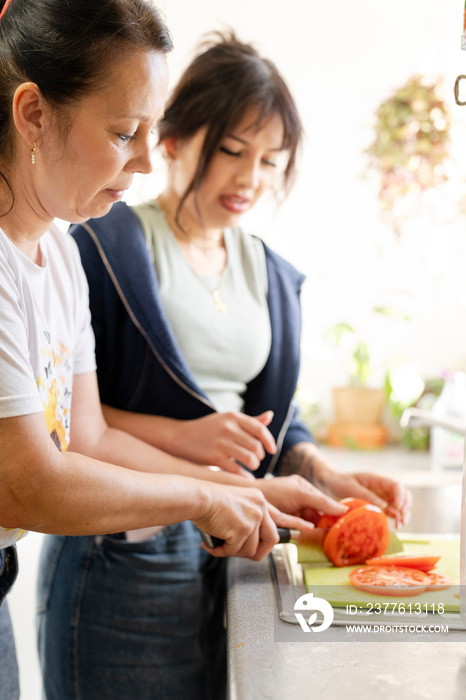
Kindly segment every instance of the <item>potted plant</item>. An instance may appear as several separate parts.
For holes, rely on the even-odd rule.
[[[448,148],[450,137],[450,118],[447,105],[441,94],[439,85],[418,74],[411,77],[389,97],[379,105],[374,126],[375,139],[367,151],[370,158],[370,167],[378,172],[380,179],[379,198],[382,209],[397,236],[401,235],[404,221],[413,213],[420,204],[423,193],[447,181],[445,164],[449,155]]]
[[[358,333],[354,327],[347,322],[339,322],[330,328],[325,337],[336,347],[344,351],[348,373],[348,385],[332,387],[335,421],[329,426],[328,437],[329,444],[336,446],[347,446],[361,448],[372,448],[381,447],[386,444],[388,431],[383,422],[383,416],[385,404],[385,391],[383,386],[375,387],[370,385],[373,368],[373,358],[374,352],[369,341]],[[399,320],[408,320],[407,316],[392,308],[377,306],[372,309],[373,313],[388,318]]]

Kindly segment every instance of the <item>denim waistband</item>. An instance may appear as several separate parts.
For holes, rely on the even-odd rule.
[[[18,566],[16,548],[15,546],[11,546],[0,550],[0,606],[11,588],[17,576],[18,570]]]

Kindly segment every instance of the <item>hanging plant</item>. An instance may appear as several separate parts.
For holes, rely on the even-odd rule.
[[[440,93],[439,86],[434,83],[429,83],[420,75],[414,75],[388,99],[380,104],[376,114],[375,140],[367,151],[370,157],[370,166],[378,171],[380,175],[379,199],[383,210],[398,236],[402,234],[402,222],[418,202],[420,195],[427,190],[445,182],[447,178],[444,166],[448,153],[448,144],[450,140],[450,119],[447,106]]]

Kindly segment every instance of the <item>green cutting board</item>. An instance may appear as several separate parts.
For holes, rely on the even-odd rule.
[[[331,603],[333,607],[345,607],[351,604],[359,607],[371,607],[376,603],[387,604],[412,603],[412,610],[417,602],[423,607],[428,606],[443,604],[446,612],[459,612],[460,608],[459,591],[459,573],[460,553],[459,538],[438,538],[404,534],[399,537],[403,547],[403,551],[417,555],[436,555],[441,557],[434,571],[454,578],[454,585],[447,589],[438,591],[431,591],[414,596],[385,596],[368,594],[353,587],[350,582],[348,576],[351,571],[359,567],[334,567],[328,562],[317,561],[311,562],[302,562],[304,581],[309,591]]]

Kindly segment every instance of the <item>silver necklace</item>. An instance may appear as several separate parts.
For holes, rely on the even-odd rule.
[[[218,277],[218,280],[216,285],[213,290],[205,281],[202,275],[199,274],[195,269],[192,263],[189,262],[191,269],[201,284],[212,296],[215,310],[224,315],[228,312],[228,308],[221,296],[220,289],[222,284],[226,266],[224,268]],[[208,250],[208,252],[204,249],[198,246],[193,242],[188,244],[188,248],[191,253],[198,249],[204,254],[210,257],[214,251],[218,250],[220,246]],[[222,234],[218,234],[218,238],[219,240]]]
[[[193,253],[196,249],[207,257],[212,256],[213,252],[219,249],[223,244],[223,233],[215,234],[211,239],[217,243],[222,240],[221,245],[215,245],[214,247],[204,248],[193,241],[187,233],[176,224],[175,218],[163,207],[159,199],[159,204],[161,207],[174,238],[177,239],[175,231],[180,230],[188,242],[188,249]],[[217,284],[213,290],[196,271],[191,263],[187,262],[201,285],[206,289],[212,297],[215,310],[223,315],[227,315],[228,308],[221,296],[220,292],[220,288],[223,281],[224,274],[226,266],[219,277]]]
[[[209,258],[213,255],[213,253],[222,246],[217,243],[222,239],[222,234],[215,234],[211,240],[217,244],[212,246],[206,247],[201,246],[190,238],[189,234],[183,232],[186,237],[188,241],[188,246],[191,251],[197,251],[201,253],[205,256]]]

